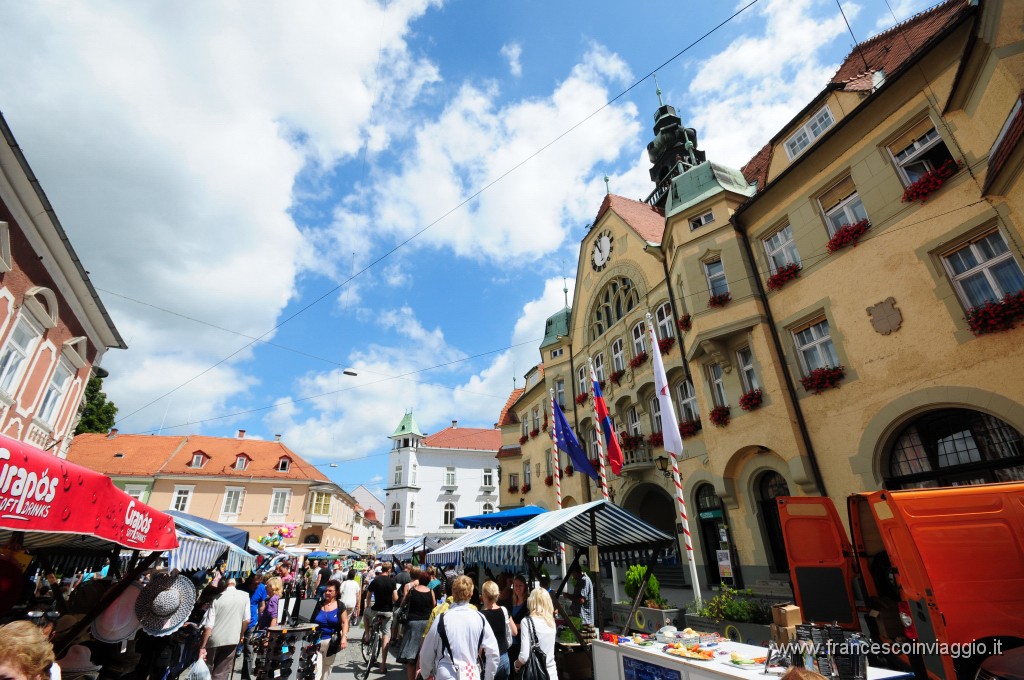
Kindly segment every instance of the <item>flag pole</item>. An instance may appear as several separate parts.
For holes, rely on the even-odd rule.
[[[684,447],[673,405],[664,366],[653,323],[652,315],[648,311],[646,318],[648,337],[651,347],[651,352],[656,391],[661,410],[662,430],[665,451],[670,455],[675,495],[678,507],[695,600],[698,606],[702,605],[702,601],[696,563],[694,557],[692,543],[677,456],[683,456]]]
[[[607,482],[604,448],[602,443],[603,437],[599,415],[596,409],[596,401],[594,415],[595,423],[594,425],[597,436],[596,438],[598,451],[599,471],[599,476],[602,495],[604,500],[610,500]],[[588,357],[588,362],[592,383],[597,383],[597,378],[594,368],[592,358]]]
[[[551,423],[549,427],[549,432],[552,443],[552,453],[554,470],[553,472],[556,497],[556,507],[558,510],[562,509],[562,500],[560,483],[561,477],[561,473],[559,461],[559,452],[555,425],[556,421],[555,408],[557,408],[555,401],[555,396],[553,388],[549,388],[551,415]],[[559,542],[559,546],[561,561],[562,580],[566,578],[566,559],[564,543]]]

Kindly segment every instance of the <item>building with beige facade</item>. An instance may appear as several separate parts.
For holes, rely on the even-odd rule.
[[[68,460],[108,475],[120,489],[156,508],[175,510],[247,530],[255,540],[282,524],[295,527],[296,537],[287,544],[313,549],[330,550],[352,548],[356,501],[324,474],[278,440],[272,441],[245,438],[243,429],[235,438],[196,436],[163,436],[120,434],[114,429],[108,434],[82,434],[74,438],[68,453]]]
[[[703,585],[728,582],[782,595],[788,590],[788,566],[774,498],[784,495],[828,495],[843,509],[847,495],[858,491],[1024,480],[1024,329],[1024,193],[1021,186],[1024,126],[1024,7],[1020,3],[950,0],[856,46],[824,89],[741,170],[720,165],[668,104],[658,107],[649,152],[654,189],[645,202],[607,195],[582,246],[564,355],[544,358],[546,376],[562,375],[548,361],[571,362],[570,401],[590,390],[584,366],[594,360],[625,451],[626,465],[612,484],[617,502],[659,527],[678,531],[649,353],[661,351],[686,448],[679,466]],[[594,456],[592,403],[585,396],[569,419]],[[650,347],[644,331],[649,312],[660,346]]]

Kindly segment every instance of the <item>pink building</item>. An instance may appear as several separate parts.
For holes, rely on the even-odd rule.
[[[126,348],[67,235],[4,118],[0,115],[0,330],[0,432],[64,457],[78,419],[78,412],[91,371],[102,372],[97,366],[108,347]]]

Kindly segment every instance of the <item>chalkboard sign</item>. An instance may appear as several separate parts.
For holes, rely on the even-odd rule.
[[[656,665],[645,661],[623,656],[623,668],[625,680],[681,680],[681,674],[679,670]]]
[[[804,620],[811,622],[850,624],[857,620],[848,592],[849,585],[845,581],[844,571],[837,567],[796,567],[795,574],[801,598],[801,607]]]

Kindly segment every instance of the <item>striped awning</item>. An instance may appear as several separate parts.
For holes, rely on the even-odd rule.
[[[179,530],[178,535],[179,548],[166,552],[168,568],[187,571],[212,568],[216,566],[218,558],[227,550],[227,545],[221,542],[195,536]]]
[[[251,538],[249,538],[247,545],[249,551],[257,555],[272,556],[279,554],[281,551],[271,547],[266,546]]]
[[[179,533],[185,533],[214,542],[221,544],[220,553],[226,548],[228,550],[226,571],[231,574],[255,571],[256,563],[255,556],[240,548],[210,529],[203,525],[180,516],[174,516],[174,521]]]
[[[621,507],[603,500],[542,514],[519,526],[487,537],[473,545],[465,546],[464,559],[467,563],[478,562],[510,566],[525,566],[525,546],[543,537],[578,548],[583,548],[597,544],[602,560],[623,563],[639,563],[650,549],[672,549],[674,541],[673,537],[652,526]],[[596,541],[591,540],[596,533]]]
[[[498,529],[472,529],[445,545],[427,554],[425,563],[441,566],[452,564],[459,565],[463,563],[463,551],[466,546],[474,544],[493,534],[498,533]]]
[[[409,540],[401,544],[397,544],[386,549],[378,554],[378,557],[384,556],[396,559],[408,559],[415,553],[422,551],[425,544],[426,550],[432,550],[438,548],[440,544],[434,539],[424,535]]]

